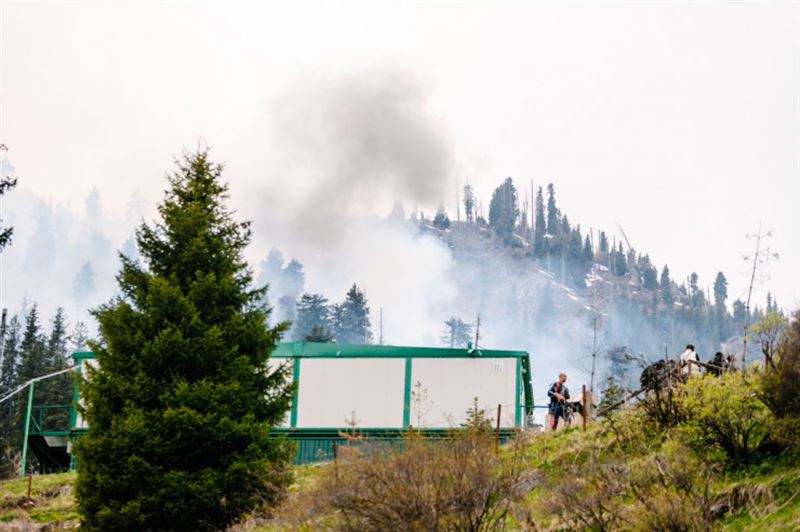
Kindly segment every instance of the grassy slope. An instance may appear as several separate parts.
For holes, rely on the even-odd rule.
[[[713,481],[712,488],[715,493],[728,493],[737,490],[747,494],[751,501],[745,508],[723,519],[719,524],[724,531],[800,530],[800,464],[783,464],[768,468],[748,471],[747,474],[721,476]],[[73,473],[33,477],[32,494],[35,506],[29,510],[24,508],[27,486],[27,479],[8,480],[0,483],[0,526],[45,524],[75,527],[77,523],[72,487],[75,477]],[[539,435],[533,441],[528,452],[530,467],[549,472],[557,471],[559,462],[565,458],[571,458],[588,444],[601,445],[611,438],[595,425],[586,433],[574,428],[555,433]],[[313,486],[318,466],[297,467],[297,481],[292,491],[296,494],[309,490]],[[256,519],[250,530],[275,530],[274,524]],[[529,500],[533,503],[546,492],[534,491]],[[631,455],[630,460],[636,460],[642,457]],[[292,512],[289,507],[278,512]]]
[[[47,475],[36,475],[32,477],[32,495],[33,507],[26,510],[27,489],[28,479],[7,480],[0,483],[0,527],[17,526],[21,528],[33,524],[42,524],[59,525],[65,527],[72,527],[77,526],[78,518],[75,508],[73,492],[74,473]]]
[[[722,530],[741,531],[755,531],[800,530],[800,464],[784,464],[756,467],[737,475],[725,473],[711,482],[712,494],[740,492],[751,501],[742,509],[726,516],[718,524]],[[612,437],[602,431],[600,424],[595,424],[585,433],[577,428],[571,428],[554,433],[545,433],[534,438],[529,453],[531,467],[550,473],[558,472],[558,464],[568,460],[581,460],[579,452],[589,444],[602,447],[611,443]],[[532,502],[546,494],[539,488],[528,499]],[[632,454],[627,461],[631,463],[645,457]],[[655,444],[653,448],[657,449],[659,445]]]

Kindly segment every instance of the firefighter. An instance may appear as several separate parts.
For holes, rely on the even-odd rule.
[[[551,427],[553,431],[557,428],[559,417],[563,417],[567,423],[570,419],[570,413],[568,409],[569,391],[565,384],[568,376],[564,373],[560,373],[558,380],[552,385],[548,391],[548,396],[550,399],[549,411],[552,420]]]

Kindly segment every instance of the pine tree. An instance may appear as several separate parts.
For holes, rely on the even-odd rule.
[[[475,197],[473,187],[468,184],[464,186],[463,193],[463,202],[465,211],[466,223],[473,223],[475,219]]]
[[[311,329],[309,333],[302,339],[307,342],[328,343],[334,341],[334,335],[332,331],[324,326],[319,324],[314,324]]]
[[[10,165],[4,163],[8,162],[4,160],[4,161],[0,161],[0,169],[3,171],[0,175],[0,196],[4,195],[11,190],[17,185],[17,177],[10,177]],[[9,227],[2,225],[3,220],[0,220],[0,253],[8,245],[10,244],[13,234],[13,227]],[[0,144],[0,151],[8,151],[5,145]]]
[[[322,294],[311,294],[305,293],[301,297],[297,304],[296,320],[293,325],[292,330],[292,338],[297,341],[304,340],[307,336],[311,334],[315,326],[322,329],[317,331],[317,336],[325,332],[332,333],[332,326],[328,301]]]
[[[248,223],[237,223],[225,206],[227,187],[221,180],[222,166],[209,161],[207,150],[184,155],[169,177],[170,187],[159,207],[160,220],[151,226],[142,223],[137,232],[137,243],[144,260],[142,265],[121,257],[120,295],[92,312],[99,324],[100,341],[91,343],[100,369],[89,371],[81,392],[86,403],[83,414],[91,430],[75,444],[79,467],[76,490],[82,527],[88,530],[199,530],[222,529],[258,504],[274,503],[287,480],[289,450],[284,442],[269,437],[269,431],[283,420],[292,395],[285,370],[267,371],[268,359],[286,327],[267,328],[265,310],[258,305],[264,289],[252,289],[252,278],[242,253],[252,237]]]
[[[439,207],[435,216],[433,220],[433,226],[441,230],[447,230],[450,226],[450,220],[448,216],[443,207]]]
[[[300,296],[303,291],[305,280],[305,276],[302,264],[295,259],[292,259],[283,270],[281,274],[279,289],[281,295],[287,296],[296,301]]]
[[[491,199],[489,211],[489,223],[494,229],[497,235],[505,239],[506,242],[510,242],[514,231],[519,213],[517,205],[517,193],[510,176],[499,186],[495,190]]]
[[[642,274],[643,286],[648,289],[652,290],[656,290],[659,286],[658,279],[658,273],[656,269],[649,265],[643,269]]]
[[[588,265],[588,267],[590,270],[594,259],[594,252],[592,248],[592,244],[588,233],[585,237],[583,247],[583,259]]]
[[[671,306],[673,303],[673,299],[670,276],[669,275],[669,269],[667,265],[665,265],[661,272],[660,281],[660,285],[662,292],[662,299],[666,306]]]
[[[68,343],[69,337],[67,331],[68,326],[64,309],[59,307],[56,312],[46,344],[47,373],[52,373],[69,367],[68,354]],[[41,388],[40,399],[44,404],[59,405],[71,404],[73,392],[71,375],[64,373],[44,380],[36,388]],[[44,412],[43,425],[47,427],[63,427],[68,425],[69,419],[69,412],[66,408]]]
[[[279,281],[284,267],[284,258],[282,253],[280,250],[273,248],[269,252],[265,260],[261,262],[260,266],[261,270],[258,279],[258,285],[263,286],[270,285],[273,289],[277,288],[275,286]]]
[[[46,345],[46,341],[42,333],[39,317],[38,305],[34,304],[25,318],[24,332],[20,344],[20,351],[19,356],[20,364],[17,371],[17,384],[21,384],[31,379],[47,374],[49,367]]]
[[[625,253],[624,254],[622,243],[620,242],[617,250],[612,252],[613,258],[612,257],[613,273],[616,275],[621,277],[626,275],[628,272],[628,262]]]
[[[609,242],[605,232],[601,230],[599,238],[599,253],[608,253],[609,249]]]
[[[73,293],[77,300],[84,300],[95,292],[94,275],[93,270],[90,262],[86,261],[81,268],[74,279],[73,286]]]
[[[537,192],[535,206],[534,248],[534,253],[536,257],[543,257],[545,254],[545,245],[546,223],[543,196],[542,188],[540,186]]]
[[[18,383],[17,375],[19,360],[19,356],[21,325],[17,316],[13,316],[9,321],[7,326],[2,364],[2,378],[0,378],[0,396],[14,388]]]
[[[74,352],[84,352],[88,349],[89,333],[87,326],[82,322],[77,322],[73,331],[70,337],[71,351]]]
[[[727,319],[728,315],[726,307],[727,291],[727,281],[722,271],[719,271],[715,279],[714,286],[714,306],[716,326],[719,333],[721,341],[728,337],[729,332],[727,324]]]
[[[22,401],[8,400],[0,405],[0,478],[7,478],[18,473],[19,467],[14,458],[21,447],[22,435],[20,429],[22,421]],[[4,395],[16,387],[19,382],[17,376],[21,335],[21,324],[15,315],[9,322],[6,332],[4,356],[2,363],[2,378],[0,378],[0,396]]]
[[[345,301],[334,310],[336,317],[334,334],[338,343],[351,344],[365,344],[370,343],[372,336],[368,305],[365,293],[358,288],[355,283],[346,294]]]
[[[746,312],[746,306],[744,302],[740,299],[736,299],[733,304],[733,320],[737,325],[737,329],[740,329],[743,325],[745,320]]]
[[[464,348],[471,341],[472,335],[472,326],[459,318],[452,317],[444,322],[445,326],[441,336],[442,343],[452,348]]]
[[[547,222],[546,233],[552,236],[558,236],[560,229],[560,213],[556,205],[555,191],[553,183],[548,183],[547,188],[548,197],[547,204]]]

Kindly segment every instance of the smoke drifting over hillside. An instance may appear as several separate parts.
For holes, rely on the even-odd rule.
[[[588,380],[592,335],[587,292],[569,292],[554,276],[541,271],[523,250],[511,251],[489,229],[457,224],[447,233],[408,220],[410,208],[426,210],[429,217],[455,183],[453,154],[445,127],[432,112],[425,83],[399,69],[373,69],[338,78],[316,75],[297,80],[270,106],[269,121],[261,136],[249,142],[268,146],[262,167],[245,169],[260,177],[243,191],[258,206],[247,210],[254,223],[254,239],[247,256],[256,273],[270,248],[279,248],[287,259],[297,258],[305,269],[305,291],[324,294],[331,302],[340,302],[353,282],[366,290],[376,342],[379,336],[379,310],[383,309],[385,343],[440,346],[445,321],[454,315],[473,325],[481,314],[481,347],[528,350],[532,355],[536,398],[541,398],[547,383],[561,371],[568,371],[575,392]],[[23,298],[41,303],[46,316],[58,306],[65,306],[72,322],[87,318],[87,311],[115,294],[116,252],[136,253],[129,238],[137,221],[154,206],[144,204],[138,195],[131,198],[127,215],[105,212],[98,192],[90,192],[80,214],[21,191],[13,191],[15,201],[7,203],[7,221],[17,229],[14,246],[4,253],[6,270],[5,301],[13,313],[21,308]],[[660,332],[649,328],[638,307],[615,305],[606,309],[598,339],[598,351],[625,344],[633,352],[661,353]],[[681,343],[699,340],[672,334],[668,348],[673,354]],[[229,182],[241,179],[234,164],[223,175]],[[83,286],[86,263],[91,264],[92,286]],[[608,364],[601,360],[598,369],[600,376]],[[274,307],[278,302],[274,291],[269,300]],[[235,202],[242,189],[232,188]]]
[[[398,69],[375,68],[353,73],[345,77],[328,77],[317,75],[299,80],[272,105],[271,120],[282,179],[291,183],[290,189],[298,188],[303,192],[295,209],[307,238],[330,237],[329,216],[365,211],[364,206],[386,205],[399,198],[409,204],[434,206],[441,202],[447,185],[451,180],[452,156],[443,127],[430,113],[425,84],[409,73]]]

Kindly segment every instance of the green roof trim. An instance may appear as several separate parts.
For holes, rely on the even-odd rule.
[[[359,344],[316,343],[311,342],[292,342],[279,344],[270,356],[277,358],[419,358],[523,358],[528,357],[528,353],[523,351],[496,350],[482,349],[460,349]]]

